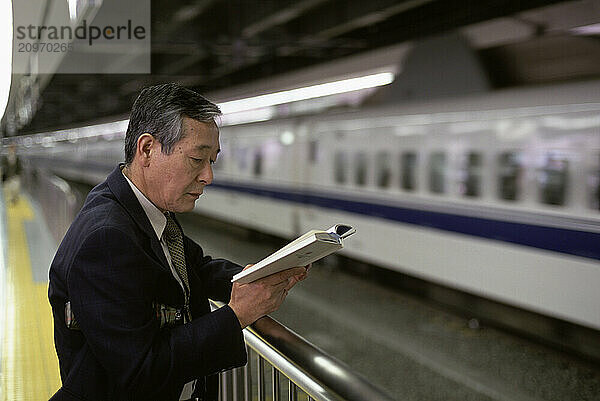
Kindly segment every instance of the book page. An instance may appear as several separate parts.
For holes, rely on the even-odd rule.
[[[327,231],[319,230],[310,230],[275,252],[269,255],[251,267],[242,271],[233,277],[232,282],[248,283],[278,272],[297,266],[305,266],[322,258],[344,247],[341,239],[356,232],[352,226],[336,224]],[[336,233],[337,227],[344,228],[340,234]]]
[[[310,230],[293,241],[281,248],[279,250],[272,254],[273,255],[286,250],[309,237],[314,234],[324,232],[321,230]]]
[[[322,231],[314,230],[306,234],[274,253],[268,256],[253,266],[241,272],[234,276],[232,281],[243,283],[248,283],[271,274],[297,266],[305,266],[343,247],[341,243],[327,233]]]

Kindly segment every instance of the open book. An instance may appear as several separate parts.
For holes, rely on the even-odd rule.
[[[233,277],[232,282],[238,282],[243,284],[248,283],[278,272],[297,266],[305,266],[322,258],[338,250],[343,248],[342,240],[354,233],[355,229],[348,225],[338,224],[325,231],[319,230],[311,230],[277,251],[263,259],[251,267],[237,274]]]

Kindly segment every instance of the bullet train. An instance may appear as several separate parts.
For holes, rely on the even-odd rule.
[[[196,204],[196,212],[290,239],[308,230],[343,223],[353,225],[358,233],[347,240],[343,255],[499,302],[600,330],[600,115],[600,80],[548,87],[508,90],[453,99],[380,106],[221,127],[221,153],[214,167],[215,180]],[[122,137],[126,124],[113,134],[86,139],[46,142],[38,161],[59,160],[56,172],[68,177],[97,183],[122,157]]]

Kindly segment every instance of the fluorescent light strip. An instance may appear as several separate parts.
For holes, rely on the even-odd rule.
[[[68,4],[70,19],[73,24],[75,24],[77,21],[77,0],[67,0]]]
[[[247,112],[227,118],[227,114],[246,112],[276,105],[355,91],[386,85],[393,82],[395,75],[391,72],[384,72],[365,76],[326,83],[263,95],[231,101],[218,104],[223,114],[224,125],[246,122],[249,116]],[[44,141],[49,142],[78,139],[97,136],[114,132],[123,132],[127,130],[128,119],[114,122],[41,134],[34,134],[31,138],[36,138],[35,142],[40,143]],[[253,117],[252,121],[261,121],[269,119],[274,111],[268,109],[260,111]],[[22,142],[27,138],[23,137]]]
[[[575,28],[571,28],[570,31],[576,35],[600,35],[600,23],[597,23],[589,25],[576,27]]]
[[[275,113],[273,107],[268,107],[255,110],[241,111],[241,112],[225,114],[220,117],[220,126],[225,126],[234,125],[252,122],[265,121],[271,119]]]
[[[300,88],[267,94],[254,97],[220,103],[219,106],[224,114],[250,110],[320,97],[354,91],[369,88],[386,85],[394,81],[394,74],[390,72],[385,72],[376,74],[321,84]]]

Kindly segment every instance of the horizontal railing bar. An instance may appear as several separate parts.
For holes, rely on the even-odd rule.
[[[264,316],[244,330],[245,340],[248,346],[253,349],[261,356],[304,391],[309,396],[320,401],[337,401],[341,400],[350,401],[395,401],[391,397],[362,377],[345,364],[322,351],[295,333],[268,316]],[[214,307],[219,307],[223,304],[211,301]],[[261,380],[259,376],[259,392]]]
[[[318,382],[312,378],[287,359],[268,344],[263,341],[254,333],[246,329],[244,333],[245,340],[248,345],[259,354],[259,358],[263,358],[283,372],[290,380],[294,382],[308,394],[312,395],[319,400],[328,401],[340,401],[344,400],[329,391]],[[261,400],[260,395],[261,383],[263,390],[262,394],[264,394],[264,386],[259,376],[259,400]]]

